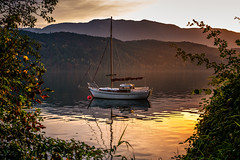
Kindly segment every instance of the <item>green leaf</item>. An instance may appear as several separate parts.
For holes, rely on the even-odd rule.
[[[234,122],[240,127],[240,124],[235,121]]]
[[[201,94],[202,93],[202,89],[197,89],[193,90],[192,94]]]
[[[49,88],[45,88],[44,91],[53,92],[55,91],[53,90],[52,90]]]
[[[205,93],[206,95],[210,95],[212,92],[212,90],[210,89],[205,89]]]

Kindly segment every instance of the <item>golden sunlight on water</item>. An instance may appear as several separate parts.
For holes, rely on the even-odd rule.
[[[46,102],[39,107],[42,109],[42,116],[46,118],[44,124],[46,127],[45,131],[47,136],[56,137],[67,140],[74,138],[91,145],[105,149],[109,149],[118,143],[126,127],[122,140],[128,142],[131,146],[126,147],[126,143],[121,144],[114,155],[124,155],[129,159],[134,156],[138,160],[160,159],[167,160],[174,156],[185,153],[185,148],[188,144],[178,144],[184,141],[193,134],[195,125],[199,116],[199,103],[203,97],[202,95],[191,95],[192,90],[199,88],[206,88],[208,73],[168,73],[156,73],[148,75],[146,79],[150,79],[149,84],[153,89],[153,93],[148,100],[110,100],[94,99],[91,101],[86,100],[89,93],[86,87],[80,88],[77,87],[83,74],[78,73],[66,76],[66,74],[49,74],[46,80],[47,84],[53,88],[56,92]],[[109,159],[108,154],[105,159]]]
[[[122,140],[129,142],[135,150],[127,149],[126,145],[122,144],[118,149],[118,154],[122,154],[129,158],[133,156],[133,151],[135,154],[135,159],[156,159],[160,158],[165,159],[169,159],[177,154],[184,154],[185,150],[186,144],[178,144],[184,141],[193,133],[193,131],[196,121],[199,116],[198,112],[177,111],[161,113],[155,112],[152,120],[151,117],[138,118],[126,118],[123,116],[116,116],[112,118],[113,122],[111,124],[111,118],[96,118],[93,113],[92,117],[84,114],[77,116],[73,115],[67,116],[62,116],[47,113],[43,111],[43,116],[47,118],[44,123],[46,127],[45,131],[47,136],[55,137],[67,140],[73,138],[77,140],[83,141],[90,145],[94,145],[102,148],[109,149],[112,145],[116,145],[126,126],[127,127]],[[93,112],[96,114],[99,112]],[[141,117],[139,114],[137,117]],[[112,144],[110,143],[112,138]]]

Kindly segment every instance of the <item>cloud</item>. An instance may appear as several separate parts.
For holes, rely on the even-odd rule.
[[[156,1],[157,0],[59,0],[59,2],[52,16],[56,19],[56,23],[65,22],[78,22],[89,21],[93,19],[102,18],[107,18],[111,16],[120,16],[139,9],[140,8],[152,3]],[[40,26],[44,24],[42,21],[39,21],[37,25]]]

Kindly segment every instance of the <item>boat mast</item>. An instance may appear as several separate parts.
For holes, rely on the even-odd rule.
[[[111,88],[113,88],[113,80],[112,82],[113,76],[113,56],[112,41],[112,18],[111,16],[111,20],[110,35],[110,74]]]

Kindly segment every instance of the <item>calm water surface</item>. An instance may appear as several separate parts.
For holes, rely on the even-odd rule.
[[[40,108],[42,109],[42,116],[46,118],[44,122],[46,135],[67,140],[73,138],[101,148],[108,149],[117,144],[125,128],[127,128],[123,136],[122,140],[129,142],[134,149],[129,148],[124,144],[117,148],[117,154],[125,155],[128,158],[132,158],[134,153],[136,159],[169,159],[177,154],[184,154],[186,145],[180,143],[187,139],[194,131],[194,126],[199,115],[199,103],[202,96],[191,95],[192,89],[207,87],[208,82],[207,78],[210,74],[205,72],[197,73],[192,72],[170,73],[153,73],[145,74],[146,78],[141,82],[137,82],[137,85],[147,85],[154,89],[148,100],[107,100],[93,99],[92,101],[86,100],[89,93],[86,87],[87,78],[83,79],[84,73],[78,72],[52,73],[47,74],[45,78],[45,85],[56,91]],[[101,77],[97,77],[99,84],[106,84],[107,80]]]

